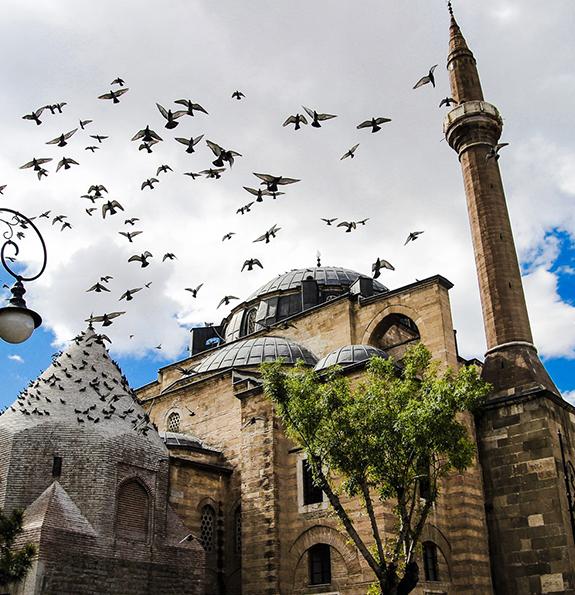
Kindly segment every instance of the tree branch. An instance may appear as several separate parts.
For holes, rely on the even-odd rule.
[[[372,532],[377,548],[380,564],[382,567],[386,567],[386,563],[379,529],[377,524],[373,507],[373,504],[367,483],[364,480],[361,484],[362,493],[371,524]]]

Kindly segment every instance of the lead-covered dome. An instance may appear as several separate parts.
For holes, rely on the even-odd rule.
[[[376,356],[387,359],[388,355],[384,350],[368,345],[363,345],[347,345],[329,353],[329,354],[318,361],[314,368],[317,371],[326,369],[334,365],[338,365],[343,367],[362,362],[368,361],[371,357]]]
[[[286,338],[265,336],[236,342],[222,347],[202,360],[194,369],[196,374],[211,372],[232,368],[258,366],[262,363],[282,358],[286,364],[294,364],[300,359],[310,366],[314,366],[317,361],[316,356],[306,348]]]

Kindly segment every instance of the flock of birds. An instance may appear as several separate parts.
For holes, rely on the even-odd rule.
[[[244,215],[250,212],[254,205],[285,194],[286,187],[301,182],[296,178],[266,173],[253,173],[260,184],[242,187],[253,199],[237,209],[235,214]],[[214,156],[211,166],[197,172],[187,171],[182,173],[194,180],[199,177],[218,179],[228,170],[232,168],[235,160],[242,157],[241,153],[206,139],[205,143]],[[108,199],[108,191],[103,184],[92,184],[81,197],[91,204],[85,208],[86,215],[91,217],[99,211],[103,219],[115,216],[126,210],[119,201]],[[162,118],[165,130],[175,130],[184,117],[207,116],[208,112],[202,105],[190,99],[178,99],[173,102],[179,109],[167,108],[157,102],[156,107]],[[292,125],[296,131],[309,124],[314,128],[321,128],[323,123],[338,116],[303,106],[304,113],[290,114],[283,123],[284,128]],[[131,140],[138,143],[138,150],[153,153],[156,146],[164,140],[157,131],[147,125],[135,133]],[[46,114],[57,115],[65,113],[66,102],[59,102],[41,107],[21,117],[40,126]],[[94,122],[90,119],[80,119],[78,126],[47,141],[47,145],[63,148],[81,131],[85,131]],[[117,105],[129,90],[122,78],[118,77],[111,82],[109,91],[97,98]],[[19,167],[34,172],[39,180],[49,175],[48,164],[53,161],[53,157],[35,157]],[[320,218],[326,225],[345,229],[347,234],[367,224],[369,218],[356,221],[339,220],[335,218]],[[131,244],[144,230],[134,228],[141,219],[131,216],[124,219],[124,229],[118,232]],[[141,183],[141,190],[153,191],[163,176],[174,171],[168,164],[162,164],[157,168],[155,176],[148,178]],[[376,133],[382,130],[382,126],[392,121],[389,117],[374,116],[359,123],[356,128]],[[51,219],[52,225],[59,224],[61,232],[73,228],[66,214],[53,214],[50,209],[40,214],[38,218]],[[194,153],[205,135],[194,136],[177,136],[173,139],[184,147],[187,154]],[[108,326],[126,311],[114,311],[90,316],[85,320],[91,324],[96,323]],[[84,149],[93,153],[105,146],[108,136],[101,134],[87,134],[91,142]],[[149,250],[129,256],[128,262],[139,264],[142,269],[148,267],[153,256]],[[151,281],[140,286],[126,289],[119,296],[119,301],[131,302],[137,293],[150,287]],[[281,228],[275,224],[252,241],[268,244],[276,237]],[[108,275],[102,277],[85,291],[100,293],[110,292],[108,284],[112,277]],[[371,267],[374,279],[379,277],[382,269],[395,270],[389,261],[378,257]],[[63,155],[57,162],[55,171],[66,170],[79,165],[78,160]],[[435,87],[435,65],[412,87],[416,89],[429,84]],[[263,269],[263,263],[257,258],[246,258],[240,271],[253,271],[255,266]],[[347,150],[340,159],[353,159],[359,146],[359,142]],[[486,158],[499,159],[499,150],[507,144],[502,143],[492,148]],[[411,231],[405,241],[405,245],[418,239],[424,231]],[[204,284],[200,283],[194,287],[185,287],[194,299]],[[238,101],[247,99],[243,92],[235,90],[230,97]],[[457,104],[453,98],[447,97],[441,100],[439,107]],[[225,295],[216,307],[229,304],[236,296]],[[162,257],[162,262],[178,258],[171,252],[166,252]],[[222,242],[232,240],[235,232],[230,230],[222,238]],[[0,185],[0,194],[4,193],[6,185]],[[18,237],[25,236],[21,230]]]

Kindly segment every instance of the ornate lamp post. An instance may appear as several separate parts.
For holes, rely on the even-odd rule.
[[[39,314],[27,308],[24,298],[25,290],[23,283],[37,279],[44,272],[47,261],[47,253],[44,240],[38,229],[30,219],[17,211],[6,208],[0,208],[0,222],[8,226],[3,234],[4,242],[0,250],[0,258],[4,269],[17,280],[11,289],[12,296],[7,307],[0,308],[0,338],[10,343],[21,343],[30,337],[35,329],[40,326],[42,320]],[[15,228],[25,229],[29,227],[33,228],[41,242],[43,254],[42,266],[38,274],[29,277],[25,277],[13,271],[7,260],[17,256],[19,252],[19,247],[14,238],[19,239],[23,237]],[[6,257],[5,252],[8,246],[13,250],[13,257]],[[5,213],[11,215],[6,218],[2,217]]]

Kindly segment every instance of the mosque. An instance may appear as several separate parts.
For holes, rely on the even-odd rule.
[[[455,105],[446,115],[444,133],[461,164],[470,219],[488,348],[483,362],[469,362],[459,356],[450,307],[450,281],[438,275],[392,290],[368,276],[336,266],[298,269],[276,277],[237,305],[219,326],[193,329],[189,357],[159,370],[157,380],[132,392],[98,335],[89,328],[0,416],[0,508],[25,508],[23,542],[36,542],[39,554],[26,580],[9,591],[14,594],[112,594],[303,595],[363,595],[375,578],[333,514],[323,493],[312,482],[304,453],[287,439],[261,384],[259,364],[281,357],[288,366],[300,359],[318,371],[339,363],[345,374],[360,375],[372,354],[400,358],[409,345],[421,340],[444,366],[478,365],[494,389],[479,415],[466,418],[477,447],[476,461],[465,473],[448,476],[422,535],[418,595],[575,593],[575,408],[563,399],[541,363],[533,342],[498,161],[487,157],[501,135],[503,122],[497,108],[484,100],[476,62],[452,14],[447,66]],[[379,505],[376,511],[382,529],[395,525],[391,506]],[[360,533],[369,532],[369,521],[356,511],[353,519]]]

